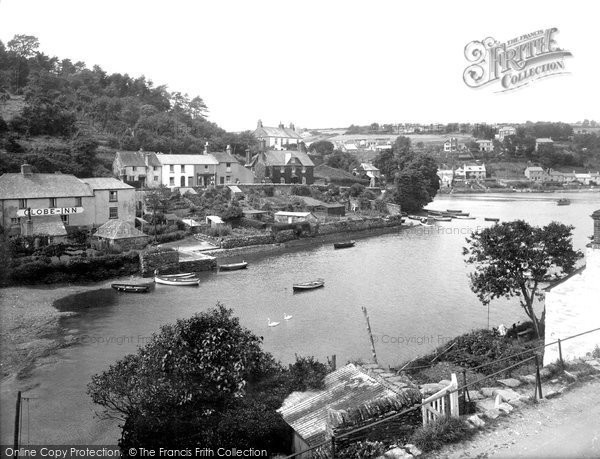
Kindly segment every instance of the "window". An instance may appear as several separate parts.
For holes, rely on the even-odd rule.
[[[221,176],[219,179],[219,181],[221,185],[225,183],[225,181],[224,183],[225,178]]]
[[[110,190],[109,193],[109,202],[117,202],[118,200],[118,198],[117,191],[113,190]]]
[[[153,166],[153,171],[158,171],[158,166]]]
[[[285,178],[283,177],[280,178],[280,183],[283,183],[281,184],[285,183]]]
[[[76,197],[75,200],[75,206],[77,207],[81,207],[82,205],[82,198],[80,197]]]
[[[205,170],[208,170],[208,165],[206,165],[204,166]]]
[[[19,199],[19,209],[26,209],[27,207],[27,200],[25,199]]]
[[[169,167],[169,171],[170,173],[174,173],[174,165],[170,165]]]
[[[280,169],[280,173],[282,173],[282,175],[285,171],[285,168],[282,166]]]
[[[153,179],[156,183],[157,182],[159,181],[159,177],[158,176],[154,176]]]
[[[226,176],[226,183],[229,183],[227,184],[231,183],[231,178],[230,176]]]
[[[20,218],[11,218],[10,220],[11,224],[19,224],[20,222]]]
[[[118,208],[116,207],[109,207],[109,219],[117,219],[118,217]]]
[[[127,179],[127,181],[131,182],[135,181],[135,176],[128,176]]]
[[[174,186],[175,184],[174,177],[170,177],[169,180],[169,184],[170,186]]]
[[[306,173],[306,167],[302,167],[301,171],[303,172],[301,173]]]
[[[306,184],[307,182],[305,175],[303,178],[302,176],[302,184]]]
[[[226,163],[226,172],[231,172],[231,163]]]
[[[49,198],[49,207],[52,208],[57,207],[57,202],[56,198]]]
[[[69,215],[61,215],[61,220],[64,224],[68,226],[69,224]]]

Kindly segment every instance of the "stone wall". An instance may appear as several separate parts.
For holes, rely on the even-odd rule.
[[[188,260],[181,260],[179,263],[179,268],[181,272],[191,272],[210,271],[216,269],[217,265],[216,258],[211,256],[206,256],[206,255],[201,258],[192,259]]]
[[[274,233],[274,242],[279,243],[281,243],[296,239],[297,238],[295,230],[291,229],[287,230],[278,231],[277,233]]]
[[[344,232],[366,231],[374,229],[398,226],[402,223],[399,218],[390,218],[386,219],[378,217],[364,219],[331,222],[318,225],[317,232],[320,235]]]
[[[160,273],[164,274],[179,273],[179,254],[177,251],[167,250],[151,250],[140,253],[140,270],[143,277],[150,277],[154,275],[154,271],[158,269]]]
[[[247,246],[255,245],[270,244],[274,243],[274,236],[271,234],[266,234],[264,235],[247,236],[237,237],[229,237],[221,242],[221,247],[224,249]]]

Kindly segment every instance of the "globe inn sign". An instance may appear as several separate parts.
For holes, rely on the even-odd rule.
[[[19,217],[51,216],[52,215],[66,215],[80,213],[84,212],[84,207],[63,207],[61,208],[48,208],[30,209],[32,208],[18,210],[16,214],[18,218]]]
[[[23,165],[20,173],[7,173],[0,176],[0,225],[12,235],[45,235],[53,237],[65,236],[67,227],[86,229],[100,226],[110,220],[123,220],[133,224],[135,218],[138,199],[134,188],[114,178],[101,177],[81,179],[69,174],[43,174],[33,173],[30,165]]]

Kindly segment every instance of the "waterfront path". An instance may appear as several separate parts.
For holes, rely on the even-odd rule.
[[[600,394],[600,380],[596,379],[574,388],[558,398],[543,401],[537,405],[526,406],[504,418],[494,427],[484,430],[471,441],[447,448],[437,453],[434,457],[451,459],[488,457],[496,458],[600,458],[600,407],[598,394]]]

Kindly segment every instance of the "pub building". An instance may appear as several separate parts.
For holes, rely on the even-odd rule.
[[[66,227],[74,227],[80,229],[89,229],[100,226],[110,219],[118,219],[133,223],[135,219],[136,203],[136,194],[134,188],[114,178],[100,178],[80,179],[72,175],[57,173],[53,174],[33,173],[30,165],[22,164],[20,173],[7,173],[0,176],[0,224],[9,235],[21,235],[25,236],[42,235],[47,236],[55,242],[67,235]]]

